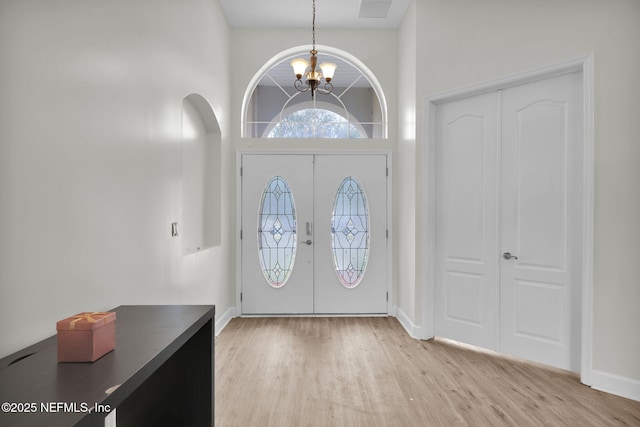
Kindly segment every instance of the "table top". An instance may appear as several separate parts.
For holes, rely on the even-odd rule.
[[[74,425],[98,405],[112,409],[116,407],[154,372],[208,321],[214,319],[215,309],[213,305],[168,305],[164,306],[138,305],[134,306],[120,306],[112,310],[117,313],[116,326],[115,349],[93,363],[57,363],[57,342],[55,336],[51,337],[0,360],[0,402],[3,406],[0,412],[0,425],[46,425],[53,426]]]

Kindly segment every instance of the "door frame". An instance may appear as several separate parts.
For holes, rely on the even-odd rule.
[[[235,264],[236,270],[235,279],[235,311],[239,317],[284,317],[280,315],[243,315],[241,302],[242,282],[242,246],[241,242],[242,220],[242,155],[376,155],[385,155],[387,159],[387,221],[388,236],[386,240],[387,248],[387,285],[388,299],[386,316],[392,315],[394,305],[392,280],[394,276],[393,265],[393,221],[392,214],[393,198],[392,189],[393,167],[392,149],[329,149],[325,150],[319,149],[292,149],[288,150],[278,149],[236,149],[236,201],[235,232],[234,239],[236,243]],[[305,315],[288,315],[285,317],[330,317],[334,315],[303,314]],[[337,318],[345,315],[336,315]]]
[[[423,184],[418,205],[424,214],[420,226],[420,241],[424,242],[416,259],[422,260],[422,267],[417,266],[420,272],[418,285],[421,290],[421,327],[419,331],[421,340],[434,338],[435,312],[435,260],[436,248],[435,244],[436,192],[436,111],[437,105],[487,92],[516,86],[572,72],[582,72],[583,112],[582,118],[583,134],[582,148],[583,154],[582,234],[582,246],[581,321],[580,371],[581,383],[592,385],[593,280],[594,174],[594,86],[593,53],[547,66],[468,86],[431,95],[425,98],[424,130],[426,137],[425,145],[420,156],[420,163],[425,166],[422,174],[417,177]]]

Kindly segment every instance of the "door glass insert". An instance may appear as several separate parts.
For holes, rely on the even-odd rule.
[[[291,274],[294,265],[296,250],[296,214],[294,200],[289,186],[285,179],[279,176],[275,176],[268,181],[262,194],[258,217],[258,252],[262,270],[266,280],[273,287],[278,288],[284,286]]]
[[[338,189],[335,199],[331,225],[333,258],[335,270],[340,281],[345,288],[354,288],[360,283],[366,268],[369,250],[369,213],[366,196],[358,181],[352,177],[347,177],[342,182]]]

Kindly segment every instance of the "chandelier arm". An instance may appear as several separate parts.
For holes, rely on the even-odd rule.
[[[310,90],[310,86],[307,82],[307,84],[303,83],[300,79],[298,79],[294,81],[294,88],[301,92],[306,92]]]
[[[332,84],[328,82],[324,83],[323,87],[318,86],[315,90],[323,94],[329,94],[332,92],[333,88],[333,84]]]

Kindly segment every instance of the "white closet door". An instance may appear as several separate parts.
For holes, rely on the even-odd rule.
[[[580,118],[582,113],[581,74],[574,73],[507,89],[503,94],[502,133],[502,177],[501,248],[503,253],[511,253],[501,259],[500,293],[501,297],[501,351],[565,369],[578,369],[577,360],[571,361],[571,337],[579,330],[572,326],[572,305],[579,312],[580,301],[575,299],[572,290],[572,255],[581,244],[571,239],[578,234],[581,226],[577,206],[580,190],[574,177],[581,173],[582,155],[575,141],[581,141]]]
[[[582,73],[573,73],[438,105],[436,113],[437,139],[436,152],[436,295],[435,334],[445,337],[566,369],[579,371],[580,325],[580,295],[582,192]]]
[[[437,106],[437,129],[436,260],[436,309],[435,334],[441,336],[491,349],[496,349],[496,323],[498,315],[497,274],[497,215],[496,198],[497,174],[496,170],[497,154],[497,93],[493,92]]]

